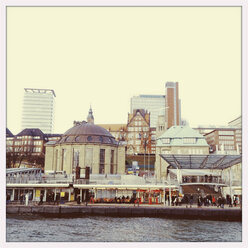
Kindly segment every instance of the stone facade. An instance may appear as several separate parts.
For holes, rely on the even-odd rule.
[[[63,134],[60,140],[48,142],[46,145],[45,164],[45,172],[54,171],[61,171],[73,176],[76,171],[76,167],[78,166],[82,169],[90,166],[90,174],[125,174],[125,147],[120,145],[111,134],[111,133],[102,127],[94,124],[94,119],[91,107],[87,118],[88,122],[82,121],[74,121],[74,126]]]
[[[165,132],[157,139],[156,150],[155,173],[157,180],[161,180],[167,177],[167,170],[168,164],[165,160],[161,158],[160,154],[168,154],[197,155],[195,154],[202,155],[209,154],[209,147],[204,137],[196,131],[191,128],[187,126],[173,126]]]
[[[150,119],[150,113],[149,113],[143,109],[136,109],[130,114],[129,112],[128,116],[127,133],[126,137],[127,143],[127,154],[145,153],[151,153],[151,140]]]
[[[62,145],[50,144],[46,144],[45,165],[45,172],[52,171],[65,171],[67,175],[75,173],[75,158],[73,158],[73,152],[78,151],[79,157],[78,155],[79,161],[78,165],[82,168],[89,166],[92,174],[123,174],[125,173],[125,147],[120,146],[116,147],[106,145],[90,144],[82,144],[78,145],[66,144]],[[104,150],[105,155],[104,164],[104,173],[99,173],[100,159],[100,149]],[[111,164],[111,154],[113,154],[113,160]],[[111,165],[113,168],[113,173],[111,173]]]

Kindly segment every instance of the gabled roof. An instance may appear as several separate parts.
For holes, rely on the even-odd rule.
[[[200,134],[200,133],[193,129],[188,126],[173,126],[170,128],[161,135],[157,140],[157,146],[208,146],[208,145],[203,135]],[[184,138],[196,138],[195,143],[186,143],[184,142]],[[165,142],[162,141],[166,139],[169,139],[169,143]]]
[[[16,135],[17,136],[41,136],[42,139],[44,136],[44,134],[40,129],[36,128],[28,128],[26,129],[25,129]]]
[[[129,114],[131,117],[129,121],[128,120],[128,125],[130,124],[137,115],[139,112],[140,114],[146,123],[150,126],[150,124],[148,120],[146,120],[146,114],[150,114],[148,112],[143,109],[135,109],[134,108],[133,113]]]
[[[170,128],[159,137],[160,138],[203,138],[203,135],[202,135],[197,131],[193,129],[188,126],[173,126]]]
[[[14,136],[8,128],[6,128],[6,137],[14,137]]]

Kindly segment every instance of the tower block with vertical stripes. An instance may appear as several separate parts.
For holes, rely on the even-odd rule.
[[[178,82],[167,82],[165,86],[166,88],[166,101],[165,105],[166,111],[166,119],[168,124],[168,128],[170,128],[172,126],[176,126],[181,125],[181,101],[179,98]]]

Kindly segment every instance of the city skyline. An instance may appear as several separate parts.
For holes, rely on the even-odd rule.
[[[23,88],[47,88],[52,89],[56,92],[54,133],[63,133],[73,125],[74,120],[79,121],[86,120],[89,108],[92,107],[96,123],[127,123],[128,114],[130,110],[130,99],[134,96],[143,94],[158,95],[165,95],[164,84],[169,81],[179,82],[179,97],[181,101],[181,107],[182,119],[186,119],[192,128],[201,125],[224,125],[241,115],[241,11],[239,7],[140,7],[136,8],[128,7],[123,8],[119,7],[75,7],[70,8],[48,7],[7,7],[7,28],[8,32],[7,43],[7,127],[14,134],[21,132],[21,120],[23,93]],[[46,14],[46,20],[42,18]]]

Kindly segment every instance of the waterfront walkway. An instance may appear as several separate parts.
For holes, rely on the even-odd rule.
[[[198,207],[194,204],[192,208],[184,206],[166,206],[159,204],[150,205],[148,204],[143,204],[134,206],[134,204],[103,204],[99,203],[95,204],[77,204],[74,202],[67,202],[67,203],[58,205],[48,204],[39,205],[33,203],[27,206],[18,204],[11,204],[7,205],[6,210],[7,215],[10,214],[27,215],[29,214],[34,215],[36,214],[48,217],[73,217],[96,216],[126,217],[152,217],[191,219],[215,220],[242,221],[242,209],[239,207],[231,207],[225,206],[225,208],[218,208],[214,206],[204,207]]]

